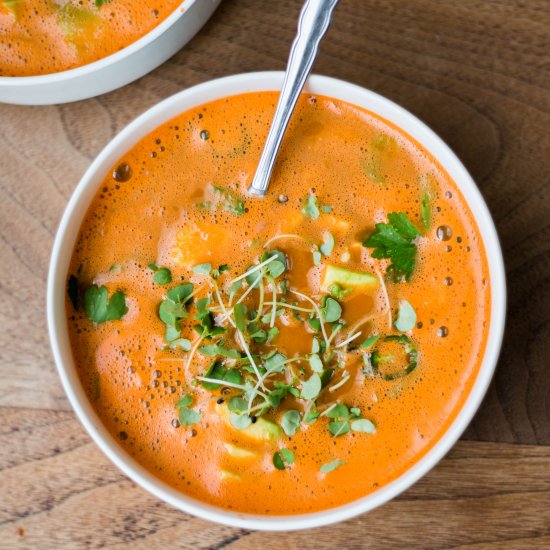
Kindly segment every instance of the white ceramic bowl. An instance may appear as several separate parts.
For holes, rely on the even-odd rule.
[[[184,0],[173,13],[147,34],[122,50],[99,60],[77,68],[45,75],[22,77],[0,77],[0,102],[27,105],[43,105],[63,103],[89,98],[108,92],[134,81],[157,67],[173,55],[195,35],[208,19],[222,0]]]
[[[79,418],[100,448],[132,480],[161,499],[184,511],[209,520],[249,529],[286,530],[316,527],[347,519],[375,508],[402,492],[432,468],[450,449],[468,425],[485,395],[496,365],[504,329],[506,296],[504,266],[498,238],[488,209],[474,181],[456,156],[436,134],[410,113],[387,99],[361,87],[328,77],[311,76],[306,86],[306,92],[338,98],[367,109],[394,123],[430,151],[457,184],[469,204],[480,230],[488,259],[491,284],[491,319],[487,344],[482,364],[472,389],[457,417],[443,436],[425,456],[395,481],[354,502],[322,512],[290,516],[266,516],[238,513],[208,505],[184,495],[153,476],[123,450],[105,428],[95,413],[82,388],[75,367],[68,337],[65,309],[66,282],[69,264],[78,231],[88,207],[103,179],[115,162],[148,133],[177,115],[198,105],[227,96],[248,92],[280,89],[283,79],[282,72],[263,72],[238,75],[211,81],[191,88],[161,102],[136,119],[109,143],[88,169],[71,198],[62,219],[53,248],[49,274],[47,304],[50,338],[58,370],[67,395]]]

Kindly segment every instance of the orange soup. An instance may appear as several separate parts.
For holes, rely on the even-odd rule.
[[[155,0],[150,2],[139,0],[0,0],[0,76],[30,76],[54,73],[85,65],[119,51],[145,35],[167,17],[181,4],[183,0]]]
[[[302,96],[284,142],[266,198],[246,195],[274,112],[277,94],[265,92],[230,97],[200,106],[171,120],[140,141],[107,174],[81,226],[68,275],[67,314],[74,358],[84,387],[99,417],[125,450],[161,480],[196,499],[230,510],[263,514],[293,514],[313,512],[348,503],[376,490],[403,474],[436,443],[460,410],[477,374],[485,347],[490,312],[488,267],[476,223],[458,188],[430,154],[396,127],[360,108],[326,97]]]

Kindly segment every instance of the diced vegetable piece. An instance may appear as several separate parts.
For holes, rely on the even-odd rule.
[[[253,458],[257,456],[257,454],[241,447],[236,446],[230,443],[225,442],[223,445],[226,449],[228,454],[233,458],[242,459]]]
[[[377,277],[369,273],[353,271],[343,267],[328,265],[325,269],[322,281],[322,289],[328,292],[330,288],[333,284],[337,284],[343,287],[350,288],[354,290],[371,293],[375,291],[379,285],[379,281]]]
[[[258,417],[255,423],[252,423],[246,428],[239,430],[239,433],[249,437],[254,440],[267,441],[278,439],[282,434],[282,430],[277,424],[261,417]],[[216,410],[222,417],[228,426],[234,428],[230,421],[230,412],[225,404],[216,405]]]
[[[221,470],[220,469],[219,474],[221,480],[226,480],[237,481],[241,479],[242,478],[238,475],[230,471],[226,470]]]

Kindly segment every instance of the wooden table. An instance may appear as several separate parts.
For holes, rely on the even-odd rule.
[[[366,516],[311,532],[268,534],[224,527],[190,517],[156,500],[124,477],[97,449],[74,416],[60,386],[49,348],[44,310],[47,267],[55,230],[68,198],[90,161],[121,128],[151,105],[182,89],[214,77],[247,71],[284,68],[300,4],[297,0],[225,0],[210,22],[187,47],[159,69],[131,85],[104,96],[79,103],[50,107],[0,106],[0,325],[0,548],[122,547],[245,548],[435,548],[465,546],[471,548],[550,548],[550,231],[550,6],[545,0],[446,0],[342,0],[314,71],[362,84],[398,102],[428,123],[457,152],[480,186],[498,226],[506,259],[509,289],[508,328],[495,380],[479,413],[457,446],[432,472],[399,498]]]

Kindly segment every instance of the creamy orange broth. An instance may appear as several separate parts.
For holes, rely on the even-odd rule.
[[[253,93],[215,101],[182,114],[145,137],[112,168],[119,181],[108,173],[82,224],[69,272],[78,276],[81,292],[93,283],[124,292],[128,311],[121,319],[95,325],[67,299],[70,337],[80,378],[98,415],[128,453],[166,483],[197,499],[232,510],[269,514],[294,514],[322,510],[360,498],[400,476],[434,445],[459,412],[476,376],[484,350],[489,319],[489,288],[486,258],[473,217],[459,190],[430,154],[391,124],[364,110],[330,98],[303,96],[285,140],[267,198],[253,198],[246,195],[278,97],[273,93]],[[202,262],[232,267],[217,280],[226,300],[227,283],[259,260],[265,241],[278,234],[299,234],[314,243],[322,243],[324,231],[335,236],[335,249],[315,267],[311,245],[296,239],[279,239],[271,245],[288,256],[290,288],[319,298],[320,277],[327,263],[365,272],[383,273],[389,261],[372,259],[372,249],[361,246],[361,239],[391,212],[403,212],[421,229],[420,202],[427,181],[432,190],[432,224],[417,240],[419,252],[410,282],[386,283],[394,323],[401,299],[408,300],[417,313],[417,325],[408,333],[418,349],[418,368],[394,382],[364,374],[361,361],[345,366],[352,378],[331,393],[325,388],[318,400],[319,410],[336,400],[361,409],[361,415],[376,424],[376,434],[350,432],[334,438],[328,431],[326,415],[293,436],[258,442],[228,424],[217,411],[216,400],[239,392],[208,391],[190,382],[194,376],[204,374],[212,359],[196,353],[185,378],[186,351],[167,349],[158,309],[166,290],[184,281],[206,286],[196,297],[212,292],[207,277],[189,269]],[[347,328],[366,315],[375,317],[363,325],[358,344],[371,334],[399,334],[389,323],[382,288],[371,293],[355,294],[341,301]],[[272,344],[250,347],[258,351],[276,348],[288,357],[311,352],[312,333],[287,310],[275,323],[281,331]],[[230,189],[243,199],[247,212],[240,217],[224,211],[211,212],[198,208],[210,184]],[[193,395],[192,409],[202,412],[202,420],[191,426],[178,425],[176,403],[185,394]],[[302,211],[304,198],[311,193],[333,210],[311,220]],[[273,467],[272,454],[283,447],[293,451],[296,461],[282,472]],[[304,410],[304,404],[291,396],[264,417],[278,423],[285,409]],[[175,280],[167,285],[155,284],[147,264],[169,267]],[[223,443],[230,443],[256,454],[251,458],[232,458]],[[182,323],[182,336],[197,341],[192,329],[195,306],[189,308],[190,318]],[[336,459],[346,462],[330,473],[322,474],[319,467]],[[437,237],[438,227],[450,227],[453,236],[445,241]],[[304,379],[312,375],[308,362],[304,362]],[[346,328],[333,341],[339,343],[348,335]],[[278,195],[286,195],[289,202],[279,203]],[[257,289],[248,296],[257,303]]]
[[[139,0],[108,0],[98,6],[95,0],[0,0],[0,76],[29,76],[54,73],[81,66],[98,60],[122,49],[144,36],[166,18],[181,4],[181,0],[155,0],[151,2]]]

